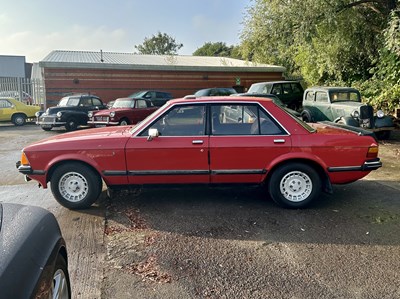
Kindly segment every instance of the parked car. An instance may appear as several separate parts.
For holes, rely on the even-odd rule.
[[[36,113],[40,110],[40,106],[27,105],[15,99],[11,98],[0,98],[0,122],[9,122],[11,121],[14,125],[18,126],[22,126],[26,123],[27,119],[34,119]]]
[[[301,116],[300,112],[294,110],[287,107],[276,95],[270,94],[249,93],[248,93],[237,93],[239,94],[234,94],[230,96],[243,96],[250,97],[263,97],[272,99],[274,103],[282,107],[287,111],[291,113],[297,117],[301,117]]]
[[[142,120],[150,114],[159,108],[154,106],[149,100],[130,98],[118,98],[114,103],[112,108],[104,110],[94,111],[89,112],[88,115],[89,118],[88,125],[95,127],[107,126],[126,125],[135,124]]]
[[[92,95],[73,95],[64,97],[61,99],[56,107],[48,108],[45,113],[37,112],[37,124],[40,125],[43,130],[48,131],[55,127],[65,126],[66,131],[71,131],[75,130],[80,126],[87,126],[88,118],[88,111],[107,109],[107,106],[103,103],[99,97]]]
[[[58,224],[56,219],[53,214],[44,209],[37,207],[5,203],[0,203],[0,282],[1,298],[60,298],[67,299],[71,298],[71,290],[68,269],[68,261],[66,245]]]
[[[132,186],[208,184],[214,185],[227,184],[263,184],[274,201],[283,206],[293,208],[303,208],[318,198],[321,191],[332,192],[332,184],[350,183],[362,178],[382,165],[378,156],[378,144],[370,132],[355,127],[339,128],[332,123],[324,124],[318,123],[309,125],[286,111],[269,99],[227,96],[172,100],[134,127],[98,128],[61,135],[39,141],[24,148],[17,164],[19,172],[26,175],[26,180],[35,179],[40,186],[47,189],[49,181],[54,198],[62,205],[70,209],[88,208],[97,200],[102,190],[103,180],[110,190]],[[228,122],[220,118],[223,112],[234,107],[239,111],[244,111],[251,117],[234,118]]]
[[[140,98],[144,99],[149,100],[154,104],[152,105],[159,107],[163,105],[168,101],[173,98],[172,94],[168,92],[159,91],[153,90],[147,90],[143,91],[139,91],[132,94],[127,97],[132,98]]]
[[[112,108],[115,102],[114,99],[113,101],[109,101],[106,105],[108,109]]]
[[[22,94],[20,97],[20,92],[18,91],[0,91],[0,98],[11,98],[21,101],[25,104],[31,104],[33,103],[33,99],[32,96],[27,93],[23,91],[22,90]]]
[[[258,93],[273,94],[277,96],[287,107],[293,110],[299,111],[301,108],[304,90],[300,82],[298,81],[272,81],[270,82],[261,82],[252,84],[249,89],[247,93]]]
[[[223,88],[208,88],[199,90],[194,93],[195,98],[196,97],[213,96],[225,96],[235,94],[237,93],[235,89],[233,88],[221,87]]]
[[[307,122],[330,121],[337,123],[356,127],[360,127],[374,132],[379,139],[388,139],[392,130],[394,129],[394,124],[392,119],[384,114],[380,109],[374,115],[373,107],[362,102],[360,93],[356,88],[342,87],[313,87],[306,90],[304,94],[303,104],[302,119]]]

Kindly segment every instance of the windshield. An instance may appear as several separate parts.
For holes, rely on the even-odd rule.
[[[346,101],[361,102],[361,101],[359,93],[352,91],[345,91],[341,92],[330,92],[330,98],[332,103],[335,102]]]
[[[130,96],[129,94],[129,97],[136,97],[143,98],[146,92],[147,91],[139,91],[134,93],[133,92]]]
[[[57,106],[68,107],[74,107],[78,106],[80,99],[79,97],[66,97],[61,99]]]
[[[112,108],[134,108],[135,104],[135,100],[131,99],[128,99],[124,100],[116,100],[113,105]]]

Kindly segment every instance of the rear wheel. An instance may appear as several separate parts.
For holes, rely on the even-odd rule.
[[[14,114],[12,118],[12,122],[13,122],[15,126],[23,126],[26,122],[26,116],[23,114]]]
[[[321,181],[317,172],[312,167],[302,163],[289,163],[281,166],[274,170],[269,181],[268,188],[269,186],[269,192],[273,200],[280,205],[287,208],[303,208],[310,204],[315,198],[317,198],[321,191]]]
[[[81,209],[88,208],[99,198],[102,188],[102,183],[100,175],[86,165],[74,162],[69,163],[58,166],[54,171],[51,177],[51,189],[54,197],[61,205],[69,209]]]

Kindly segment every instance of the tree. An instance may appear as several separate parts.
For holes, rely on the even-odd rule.
[[[145,38],[143,44],[134,46],[138,51],[139,54],[145,54],[166,55],[176,55],[179,49],[183,48],[183,44],[177,43],[175,39],[165,33],[158,32],[157,35],[154,35],[150,38]]]
[[[243,29],[241,35],[241,52],[245,59],[257,62],[283,65],[287,70],[287,75],[302,76],[308,85],[322,84],[327,85],[356,85],[362,88],[362,93],[370,95],[369,100],[376,103],[385,104],[390,108],[397,103],[400,95],[400,82],[396,81],[400,74],[400,20],[398,8],[399,0],[306,0],[298,1],[284,0],[254,0],[253,6],[249,7],[245,16]],[[385,91],[392,85],[391,92]],[[397,77],[391,81],[388,79]]]
[[[212,42],[207,42],[201,47],[196,50],[193,54],[195,56],[209,56],[220,57],[224,57],[241,58],[240,54],[238,50],[238,46],[227,46],[226,43],[220,42],[210,43]]]

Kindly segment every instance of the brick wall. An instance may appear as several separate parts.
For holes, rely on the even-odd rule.
[[[99,96],[105,103],[120,97],[125,97],[136,91],[143,90],[157,90],[170,92],[176,98],[191,94],[200,89],[212,87],[232,87],[237,85],[237,78],[240,78],[240,85],[244,88],[249,88],[252,83],[266,81],[283,80],[283,73],[247,72],[213,72],[191,71],[148,71],[144,70],[76,69],[69,68],[67,69],[45,68],[44,75],[46,90],[47,107],[56,105],[62,96],[72,93],[90,93]]]

